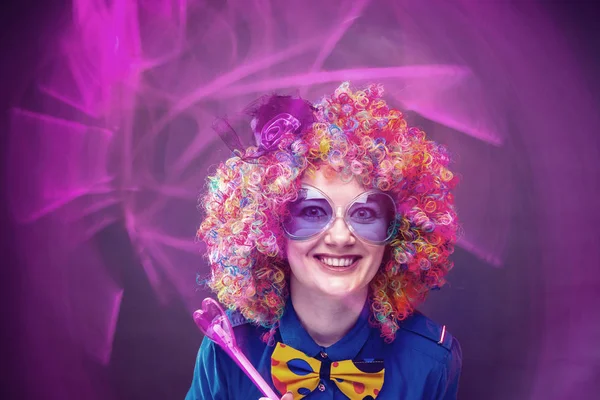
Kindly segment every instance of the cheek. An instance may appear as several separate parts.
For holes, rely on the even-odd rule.
[[[371,251],[372,263],[371,267],[373,275],[377,272],[383,260],[384,254],[385,256],[386,247],[384,246],[378,246]]]
[[[381,264],[381,260],[382,261],[384,256],[387,249],[386,246],[381,246],[378,250],[377,254],[377,258]]]
[[[285,251],[286,257],[288,260],[293,259],[298,252],[295,242],[291,241],[292,240],[287,239],[285,245]]]
[[[307,255],[312,247],[312,244],[309,242],[303,242],[295,241],[288,239],[286,242],[286,257],[292,271],[303,266],[304,260]]]

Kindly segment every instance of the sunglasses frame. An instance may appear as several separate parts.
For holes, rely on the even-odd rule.
[[[336,206],[332,199],[322,191],[316,187],[308,184],[303,184],[302,189],[306,188],[315,190],[322,195],[324,199],[328,202],[331,208],[334,212],[326,225],[317,232],[309,236],[296,236],[287,231],[284,224],[282,222],[282,228],[286,236],[290,239],[296,241],[307,241],[323,234],[329,230],[337,219],[341,217],[344,221],[347,227],[354,237],[366,243],[376,245],[384,245],[390,243],[395,236],[392,232],[384,241],[374,241],[364,238],[358,234],[352,225],[348,220],[348,212],[353,205],[357,203],[358,199],[364,196],[368,196],[372,194],[378,194],[383,195],[389,198],[393,206],[394,214],[393,222],[397,227],[398,221],[398,214],[396,204],[392,196],[385,192],[374,189],[366,191],[356,196],[343,208],[343,212],[341,216],[339,215],[339,211],[342,206]]]

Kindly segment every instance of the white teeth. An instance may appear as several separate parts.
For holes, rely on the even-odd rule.
[[[339,258],[335,257],[319,257],[320,261],[327,265],[335,267],[345,267],[349,266],[355,261],[355,257],[345,257]]]

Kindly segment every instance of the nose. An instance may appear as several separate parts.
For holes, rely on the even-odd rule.
[[[341,207],[338,207],[336,211],[336,216],[334,221],[330,228],[326,232],[324,240],[327,245],[344,247],[353,245],[356,241],[356,239],[351,231],[347,225],[343,217],[343,211]]]

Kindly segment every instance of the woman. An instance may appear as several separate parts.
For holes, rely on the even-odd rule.
[[[287,399],[456,399],[461,365],[460,345],[446,330],[414,309],[432,289],[440,288],[453,264],[448,260],[456,240],[457,223],[451,191],[457,180],[447,168],[449,158],[445,149],[427,138],[422,131],[409,127],[399,111],[389,108],[382,99],[383,88],[376,84],[355,92],[346,82],[315,106],[292,97],[272,96],[251,109],[257,146],[236,152],[208,178],[208,191],[202,201],[206,216],[197,234],[206,242],[211,271],[209,286],[229,309],[238,344],[263,377]],[[261,393],[227,355],[206,337],[199,351],[193,381],[186,399],[258,399]]]

